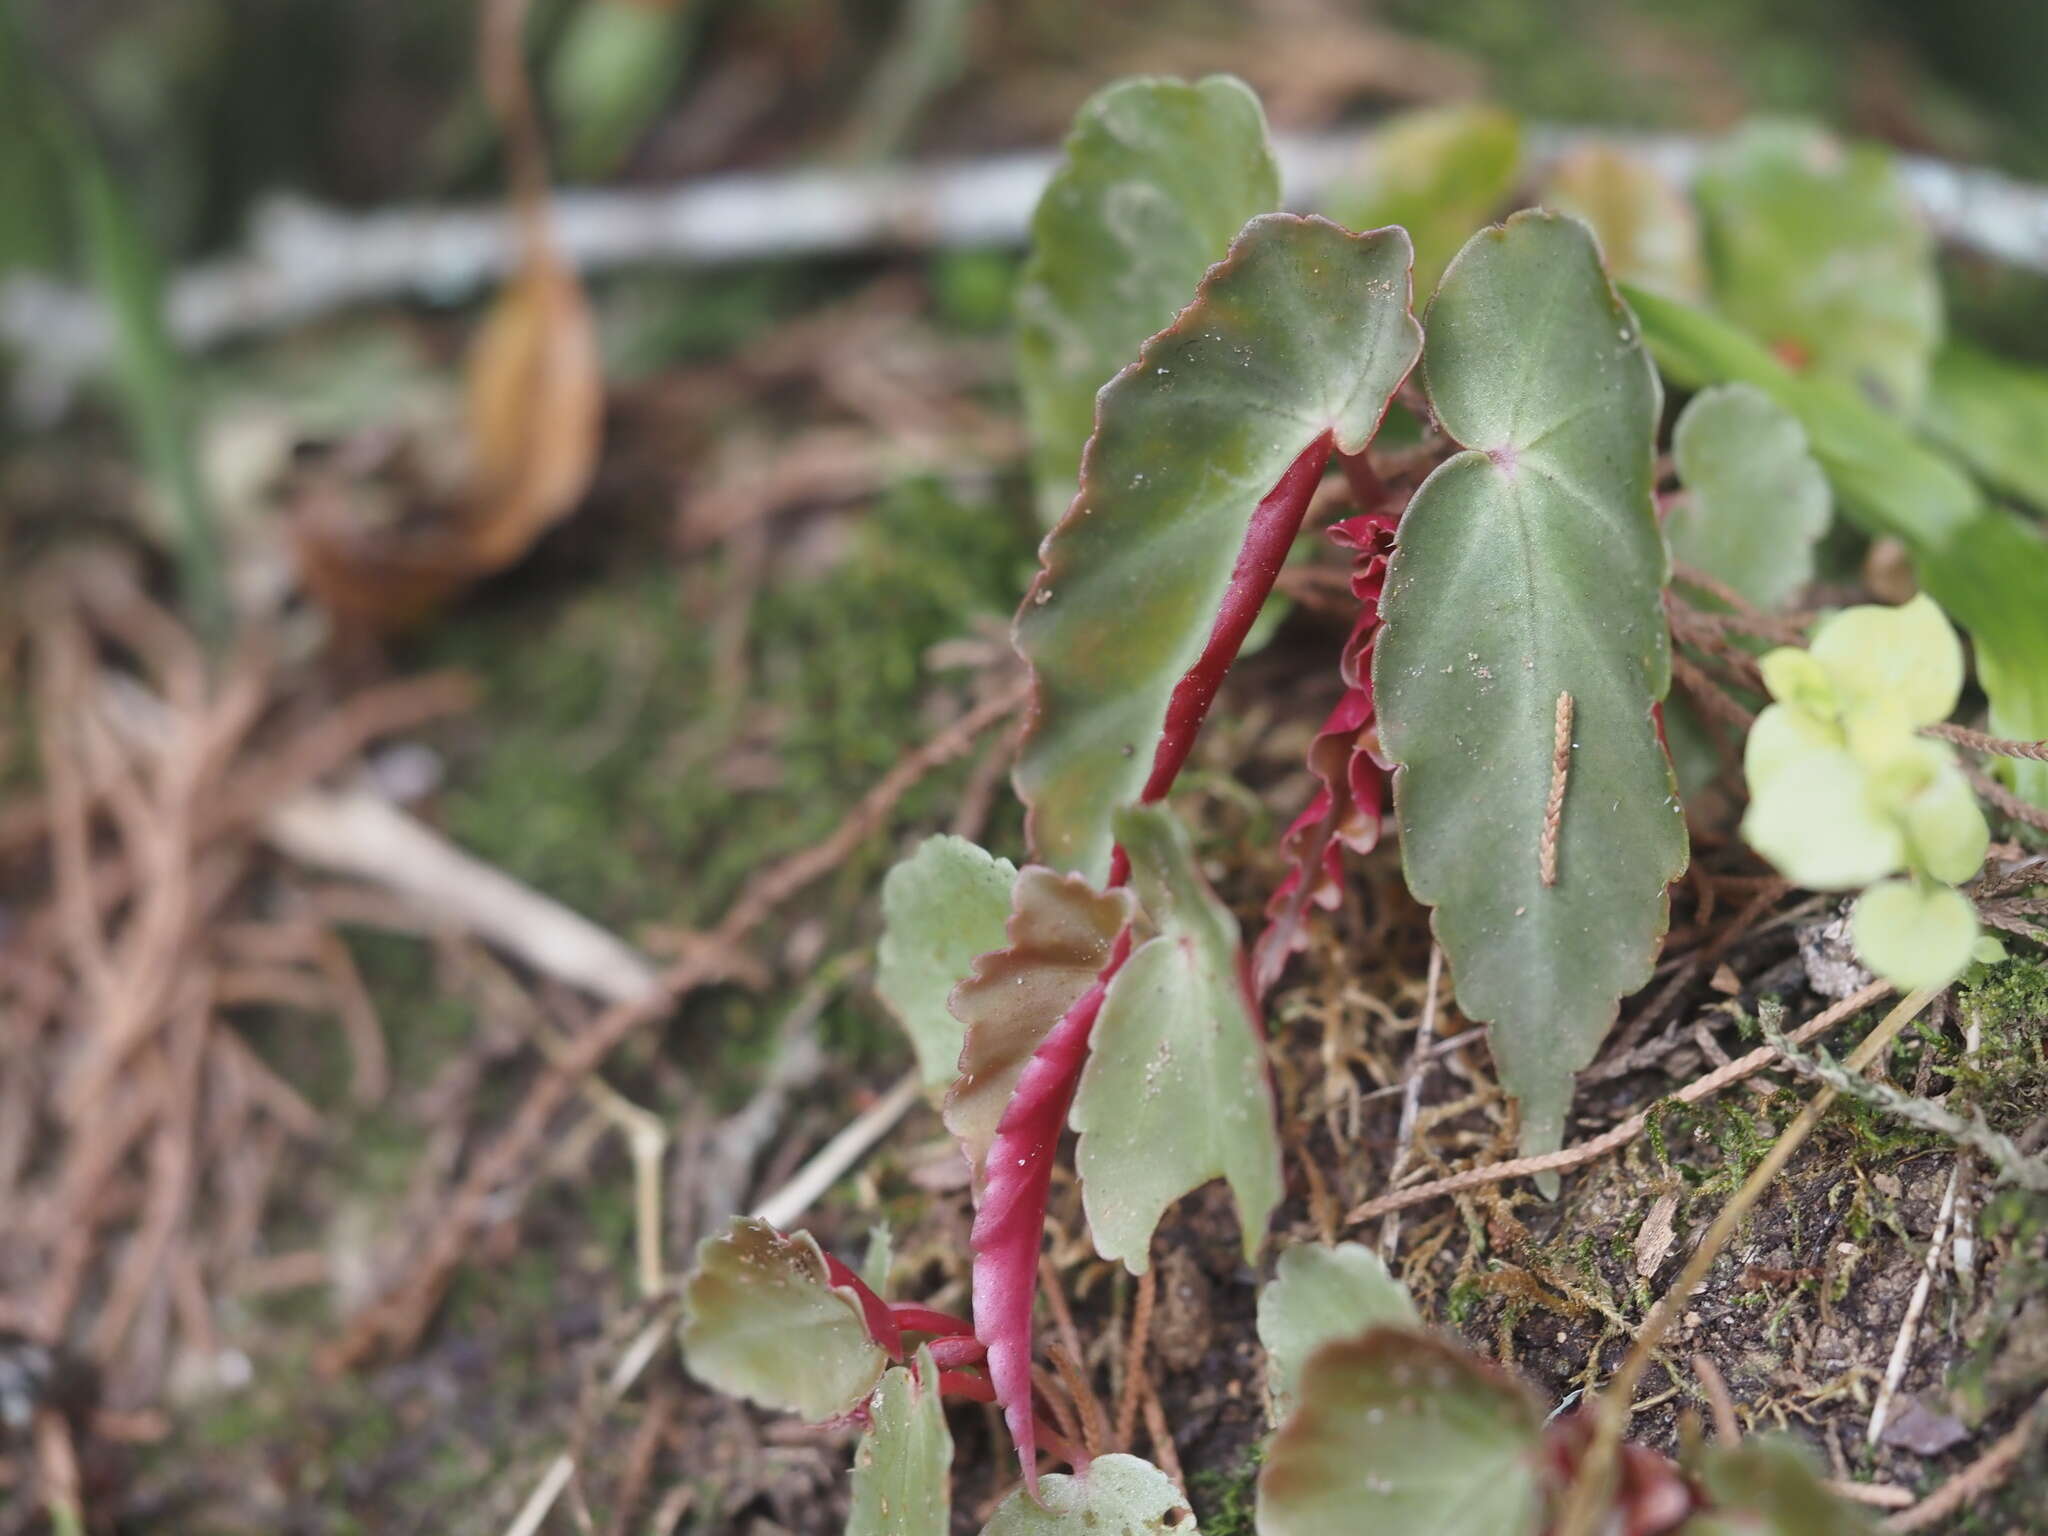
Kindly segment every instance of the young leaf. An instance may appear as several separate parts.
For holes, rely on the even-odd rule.
[[[1120,1453],[1096,1457],[1082,1470],[1070,1476],[1055,1474],[1038,1481],[1036,1500],[1024,1489],[1007,1498],[984,1528],[981,1536],[1199,1536],[1185,1497],[1160,1470],[1140,1458]]]
[[[718,1390],[819,1422],[851,1412],[871,1393],[889,1361],[886,1350],[872,1336],[859,1300],[835,1278],[830,1262],[807,1231],[782,1234],[764,1222],[737,1218],[726,1233],[708,1238],[699,1246],[696,1267],[684,1288],[685,1318],[679,1337],[690,1372]]]
[[[1430,285],[1465,239],[1497,214],[1509,198],[1520,163],[1520,127],[1514,116],[1492,105],[1461,104],[1407,112],[1390,120],[1367,137],[1358,169],[1339,178],[1323,198],[1326,214],[1354,230],[1399,225],[1408,231],[1415,245],[1415,280]]]
[[[980,955],[1002,948],[1016,867],[959,837],[933,836],[891,869],[883,884],[884,931],[878,949],[876,990],[909,1033],[926,1086],[939,1087],[956,1078],[964,1028],[948,1010],[948,996]]]
[[[1246,1257],[1255,1259],[1282,1191],[1281,1158],[1261,1027],[1247,989],[1237,922],[1201,878],[1186,831],[1162,806],[1120,811],[1114,822],[1117,839],[1128,855],[1140,904],[1160,932],[1134,950],[1109,983],[1069,1120],[1080,1136],[1076,1158],[1088,1223],[1098,1252],[1140,1274],[1147,1268],[1152,1233],[1168,1205],[1214,1176],[1227,1179],[1237,1205]]]
[[[1734,1447],[1711,1446],[1704,1451],[1696,1471],[1711,1507],[1683,1526],[1683,1536],[1872,1536],[1877,1528],[1862,1511],[1829,1493],[1804,1454],[1789,1440],[1775,1436],[1749,1439]]]
[[[985,997],[989,1015],[971,1025],[961,1087],[981,1089],[990,1078],[976,1079],[975,1065],[984,1049],[992,1064],[989,1077],[1014,1082],[978,1170],[978,1205],[971,1235],[974,1333],[985,1347],[987,1374],[1012,1435],[1028,1485],[1035,1485],[1036,1430],[1031,1397],[1031,1321],[1047,1196],[1059,1140],[1110,980],[1131,952],[1134,926],[1126,925],[1114,938],[1098,972],[1059,1014],[1026,1005],[1035,978],[1010,950],[984,959],[963,989],[1000,987],[1006,969],[1013,998]],[[954,1126],[972,1158],[990,1103],[979,1097],[969,1103],[970,1123]],[[1048,999],[1064,995],[1075,977],[1064,971],[1042,983]],[[1080,881],[1046,877],[1070,902]],[[1031,1039],[1037,1043],[1020,1065],[1014,1050]],[[1091,898],[1100,904],[1125,894],[1114,892]]]
[[[1609,277],[1687,299],[1700,298],[1705,286],[1704,261],[1697,217],[1690,203],[1666,177],[1644,159],[1607,145],[1589,145],[1565,155],[1553,168],[1538,200],[1541,206],[1579,218],[1593,230]]]
[[[1273,1439],[1259,1482],[1256,1523],[1261,1536],[1350,1536],[1362,1530],[1377,1536],[1535,1536],[1544,1519],[1539,1406],[1518,1383],[1448,1343],[1395,1328],[1377,1327],[1359,1337],[1327,1343],[1308,1357],[1299,1378],[1299,1406]]]
[[[1424,368],[1435,413],[1464,450],[1435,470],[1408,506],[1387,578],[1373,671],[1383,753],[1396,764],[1395,801],[1409,886],[1434,913],[1466,1016],[1493,1023],[1492,1046],[1505,1085],[1521,1102],[1523,1149],[1534,1153],[1559,1146],[1575,1071],[1591,1059],[1623,995],[1646,982],[1667,917],[1666,887],[1686,864],[1685,826],[1651,712],[1669,684],[1668,635],[1660,602],[1667,560],[1650,499],[1659,388],[1630,316],[1603,275],[1586,227],[1563,216],[1527,211],[1475,237],[1449,268],[1428,314]],[[1561,803],[1553,761],[1560,720],[1569,728]]]
[[[1703,391],[1687,404],[1673,432],[1673,454],[1687,496],[1669,515],[1664,528],[1675,558],[1726,583],[1759,608],[1772,609],[1782,606],[1813,577],[1813,547],[1830,522],[1831,498],[1826,477],[1808,449],[1806,435],[1798,420],[1754,386],[1732,383]]]
[[[948,1536],[950,1520],[950,1480],[953,1445],[940,1399],[938,1369],[927,1346],[917,1352],[914,1371],[901,1366],[889,1368],[869,1403],[869,1424],[856,1452],[852,1476],[853,1506],[845,1536]]]
[[[1271,1416],[1278,1423],[1293,1412],[1302,1366],[1317,1348],[1334,1340],[1356,1336],[1374,1327],[1415,1328],[1421,1322],[1405,1287],[1392,1277],[1378,1255],[1356,1242],[1330,1246],[1301,1242],[1281,1252],[1274,1279],[1260,1291],[1257,1306],[1257,1332],[1268,1357],[1267,1382]]]
[[[1112,866],[1111,814],[1122,805],[1161,798],[1183,762],[1217,688],[1271,587],[1334,445],[1347,453],[1364,449],[1417,353],[1419,331],[1408,309],[1410,246],[1399,229],[1358,236],[1320,219],[1272,215],[1253,220],[1203,282],[1194,303],[1103,390],[1075,504],[1042,546],[1043,566],[1016,619],[1016,643],[1035,671],[1037,697],[1015,776],[1037,857],[1102,883]]]
[[[2048,602],[2048,544],[2031,523],[1986,503],[1970,480],[1947,461],[1915,442],[1895,423],[1834,380],[1796,376],[1754,340],[1712,315],[1633,289],[1628,296],[1664,371],[1688,386],[1734,379],[1754,384],[1799,418],[1845,512],[1869,532],[1898,536],[1912,549],[1920,581],[1947,613],[1973,635],[1980,682],[1990,702],[1990,728],[1995,734],[2022,739],[2048,738]],[[2048,806],[2048,764],[2022,761],[2006,765],[2015,791],[2036,805]]]
[[[1912,414],[1925,393],[1929,361],[1942,333],[1942,308],[1931,240],[1916,214],[1887,153],[1870,146],[1846,147],[1821,129],[1793,122],[1761,121],[1736,132],[1716,151],[1694,186],[1706,230],[1714,296],[1720,309],[1794,362],[1874,394],[1882,404]]]
[[[1024,1068],[1048,1034],[1094,984],[1109,962],[1116,939],[1134,919],[1135,905],[1127,891],[1097,892],[1081,879],[1031,865],[1015,877],[1003,948],[982,955],[952,992],[949,1007],[966,1032],[959,1056],[959,1077],[947,1099],[943,1115],[979,1182],[989,1151]]]
[[[1263,998],[1277,982],[1290,955],[1307,944],[1306,917],[1311,904],[1332,911],[1342,902],[1342,852],[1370,853],[1381,837],[1387,798],[1385,766],[1378,757],[1370,665],[1380,619],[1379,603],[1400,514],[1390,507],[1362,513],[1330,525],[1330,539],[1354,552],[1350,587],[1360,609],[1340,655],[1339,673],[1346,689],[1309,746],[1308,765],[1322,787],[1282,837],[1291,868],[1268,902],[1266,928],[1254,946],[1252,964],[1254,998]]]
[[[2048,512],[2048,379],[2048,373],[1954,341],[1935,357],[1922,425],[1929,436],[1956,455],[1996,490],[2029,503],[2037,511]]]
[[[1093,429],[1096,393],[1138,353],[1145,339],[1167,326],[1246,220],[1280,206],[1279,178],[1258,99],[1240,81],[1220,74],[1194,83],[1141,77],[1112,84],[1083,106],[1064,147],[1062,162],[1039,201],[1016,297],[1020,382],[1033,444],[1033,467],[1042,519],[1052,525],[1072,503],[1084,445]]]

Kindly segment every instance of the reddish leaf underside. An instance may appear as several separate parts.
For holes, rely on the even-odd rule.
[[[980,1202],[972,1230],[975,1334],[987,1348],[987,1369],[1017,1448],[1027,1483],[1035,1488],[1035,1426],[1031,1400],[1032,1315],[1046,1203],[1056,1150],[1109,982],[1132,950],[1128,927],[1118,938],[1097,980],[1062,1016],[1025,1065],[988,1154]]]
[[[1283,847],[1292,862],[1290,872],[1268,902],[1268,925],[1254,947],[1252,967],[1255,995],[1262,998],[1277,981],[1289,957],[1306,944],[1305,919],[1310,904],[1333,911],[1341,900],[1342,850],[1363,854],[1375,847],[1381,837],[1387,796],[1387,764],[1378,756],[1370,662],[1379,622],[1379,601],[1399,516],[1398,508],[1368,511],[1333,524],[1327,531],[1333,541],[1354,552],[1351,588],[1361,607],[1341,654],[1339,670],[1346,690],[1311,745],[1307,761],[1322,787],[1283,836]]]

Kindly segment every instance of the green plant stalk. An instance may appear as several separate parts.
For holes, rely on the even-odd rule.
[[[1613,1481],[1615,1455],[1629,1419],[1635,1388],[1654,1351],[1756,1202],[1819,1123],[1838,1095],[1834,1088],[1824,1085],[1784,1132],[1717,1217],[1678,1278],[1643,1323],[1630,1354],[1597,1400],[1594,1438],[1571,1487],[1557,1527],[1558,1536],[1593,1536]],[[1844,1063],[1849,1072],[1861,1072],[1885,1053],[1902,1030],[1939,994],[1939,989],[1922,989],[1902,999]]]

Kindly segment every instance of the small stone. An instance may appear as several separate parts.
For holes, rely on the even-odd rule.
[[[1969,1439],[1972,1432],[1955,1417],[1928,1408],[1916,1398],[1906,1398],[1902,1410],[1895,1412],[1887,1424],[1880,1438],[1885,1445],[1909,1451],[1923,1457],[1938,1456]]]

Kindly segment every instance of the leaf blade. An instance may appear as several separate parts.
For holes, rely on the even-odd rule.
[[[1806,434],[1796,418],[1754,386],[1737,383],[1708,388],[1687,404],[1673,432],[1673,455],[1688,498],[1672,511],[1664,526],[1675,558],[1726,583],[1760,609],[1779,609],[1813,577],[1815,545],[1831,521],[1832,498],[1825,475],[1809,451]]]
[[[1156,1224],[1172,1202],[1216,1176],[1227,1180],[1237,1203],[1246,1259],[1255,1258],[1281,1194],[1280,1152],[1261,1030],[1246,985],[1237,922],[1201,879],[1185,829],[1162,807],[1120,811],[1115,823],[1119,844],[1128,851],[1141,905],[1160,933],[1136,949],[1109,983],[1068,1120],[1080,1136],[1076,1157],[1088,1222],[1098,1254],[1143,1274]]]
[[[1119,1453],[1095,1457],[1085,1469],[1073,1475],[1052,1474],[1039,1481],[1036,1501],[1023,1489],[1006,1499],[983,1530],[982,1536],[1198,1536],[1193,1520],[1178,1518],[1187,1511],[1187,1501],[1164,1473],[1138,1457]]]
[[[1139,78],[1111,84],[1082,107],[1032,219],[1031,247],[1016,295],[1018,362],[1041,519],[1050,526],[1072,502],[1084,446],[1093,429],[1096,395],[1152,335],[1167,326],[1246,220],[1280,206],[1279,177],[1258,98],[1235,77],[1216,75],[1194,83],[1164,78]]]
[[[893,866],[883,881],[884,931],[877,950],[876,990],[909,1034],[927,1088],[950,1083],[956,1076],[966,1027],[949,1012],[948,997],[981,955],[1004,947],[1016,867],[959,837],[937,836],[926,839],[910,857]]]
[[[1302,1366],[1319,1347],[1336,1339],[1356,1336],[1376,1326],[1419,1328],[1420,1319],[1405,1287],[1393,1277],[1376,1252],[1351,1241],[1333,1246],[1303,1242],[1281,1252],[1274,1279],[1261,1290],[1257,1305],[1257,1332],[1268,1357],[1268,1393],[1272,1419],[1283,1422],[1294,1409]]]
[[[939,1373],[928,1346],[917,1351],[914,1371],[900,1366],[889,1368],[869,1403],[870,1424],[857,1447],[852,1475],[853,1505],[845,1536],[947,1536],[950,1523],[950,1479],[953,1447],[938,1389]]]
[[[1686,863],[1685,834],[1668,760],[1655,736],[1651,709],[1669,685],[1669,645],[1660,602],[1667,560],[1649,501],[1659,390],[1631,318],[1601,272],[1590,234],[1573,219],[1528,211],[1474,238],[1448,271],[1429,312],[1425,370],[1438,418],[1464,450],[1435,471],[1409,504],[1387,578],[1373,673],[1383,753],[1395,763],[1395,802],[1410,890],[1436,909],[1432,924],[1451,961],[1461,1009],[1488,1022],[1504,1083],[1521,1102],[1525,1151],[1558,1146],[1575,1070],[1589,1061],[1625,993],[1645,982],[1667,919],[1666,888]],[[1557,840],[1559,879],[1546,884],[1541,859],[1559,695],[1572,697],[1572,746]]]
[[[1185,756],[1209,700],[1269,589],[1319,475],[1326,440],[1349,452],[1366,445],[1416,354],[1420,332],[1408,310],[1409,243],[1398,229],[1359,237],[1322,220],[1270,214],[1252,221],[1204,281],[1194,303],[1103,391],[1075,505],[1042,546],[1042,567],[1015,621],[1016,646],[1034,668],[1037,701],[1015,774],[1034,854],[1044,862],[1103,882],[1111,869],[1110,817],[1119,806],[1159,795]]]

